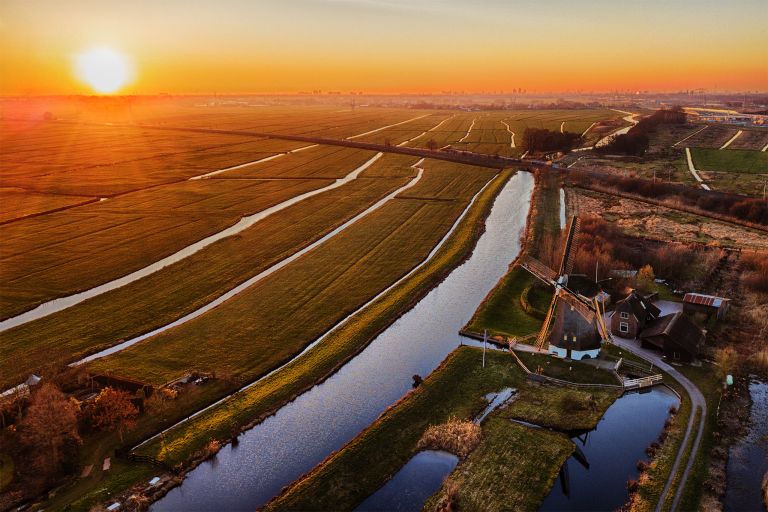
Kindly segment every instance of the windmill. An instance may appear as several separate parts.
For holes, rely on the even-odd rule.
[[[546,347],[552,352],[570,358],[578,359],[596,356],[603,342],[611,342],[611,337],[604,321],[604,307],[597,298],[584,291],[584,284],[590,281],[584,277],[572,275],[573,263],[572,256],[575,251],[579,222],[578,217],[572,217],[568,225],[560,266],[557,272],[540,261],[528,256],[522,259],[521,266],[541,281],[553,287],[555,292],[536,342],[536,348],[540,350]],[[597,283],[591,282],[593,288],[597,289]]]

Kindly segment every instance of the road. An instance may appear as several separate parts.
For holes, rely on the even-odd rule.
[[[694,424],[697,409],[701,408],[701,414],[697,429],[695,441],[691,448],[691,453],[674,496],[671,510],[675,511],[680,500],[698,451],[703,434],[707,411],[707,406],[703,395],[695,384],[689,380],[675,368],[662,360],[661,354],[647,349],[641,348],[636,341],[618,338],[614,338],[614,343],[623,349],[645,359],[666,372],[678,381],[686,390],[690,396],[692,405],[687,428],[668,478],[656,507],[656,512],[661,512],[672,484],[685,455],[687,446],[693,430],[696,426]]]

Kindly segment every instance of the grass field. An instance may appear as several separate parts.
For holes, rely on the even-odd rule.
[[[584,399],[584,392],[550,386],[538,387],[530,383],[510,355],[494,351],[487,354],[486,369],[479,364],[480,349],[460,346],[413,392],[406,396],[342,449],[332,455],[305,477],[294,484],[266,509],[271,510],[320,509],[336,508],[352,509],[398,471],[417,450],[417,443],[428,426],[444,423],[450,418],[469,419],[477,415],[487,402],[481,396],[510,386],[518,390],[510,406],[493,413],[483,424],[482,442],[456,469],[448,481],[458,484],[458,505],[463,510],[507,510],[510,505],[516,510],[534,510],[547,494],[561,465],[574,449],[566,435],[526,427],[510,422],[509,417],[534,423],[543,419],[559,428],[572,429],[596,425],[605,410],[616,399],[617,393],[600,391],[592,395],[598,401],[596,410],[586,411],[584,417],[565,413],[557,405],[567,396],[577,401]],[[591,368],[585,367],[584,381],[590,379]],[[527,456],[534,451],[544,456],[534,458]],[[542,411],[547,411],[556,418],[542,416]]]
[[[535,279],[531,274],[519,266],[515,266],[506,274],[484,302],[467,325],[465,329],[477,333],[481,333],[487,328],[489,336],[522,337],[537,332],[540,328],[543,320],[531,315],[522,309],[520,302],[520,297],[526,288],[533,286]]]
[[[288,182],[227,180],[207,180],[170,185],[111,200],[4,225],[0,231],[5,242],[0,249],[0,277],[3,282],[0,316],[5,318],[30,308],[40,302],[93,287],[149,265],[199,240],[234,224],[245,214],[252,214],[303,193],[330,184],[328,180],[292,180]]]
[[[72,360],[168,323],[208,302],[255,274],[311,243],[406,182],[406,176],[416,173],[410,166],[416,159],[385,156],[366,171],[383,177],[361,178],[341,187],[308,199],[264,220],[235,236],[220,241],[181,261],[145,278],[60,312],[0,334],[6,348],[19,362],[12,371],[4,369],[1,381],[8,384],[45,364]]]
[[[96,201],[96,198],[83,196],[66,196],[33,192],[18,188],[2,187],[0,191],[0,224],[6,223],[15,219],[85,204]]]
[[[718,149],[726,142],[732,138],[738,132],[737,128],[721,125],[707,125],[707,128],[697,133],[683,143],[683,145],[698,148],[709,148]]]
[[[0,317],[9,317],[42,301],[90,288],[129,273],[163,258],[192,243],[234,224],[243,216],[252,214],[308,191],[330,185],[330,179],[345,176],[372,157],[372,152],[335,147],[317,147],[219,176],[215,179],[182,182],[136,192],[102,202],[1,226],[0,234],[8,243],[0,247],[0,273],[4,286],[0,307]],[[284,181],[265,181],[233,179],[246,170],[252,177],[265,178],[284,177],[297,178]],[[109,253],[110,259],[97,258]]]
[[[232,433],[232,425],[243,426],[256,423],[285,403],[327,376],[362,349],[380,332],[424,295],[460,262],[469,255],[480,233],[493,200],[511,174],[505,171],[499,179],[493,181],[482,193],[455,232],[429,262],[417,272],[330,333],[323,342],[295,361],[251,387],[236,394],[217,406],[166,433],[163,441],[155,440],[141,447],[141,453],[153,456],[174,464],[186,461],[212,438],[228,440]]]
[[[285,268],[261,281],[248,290],[200,318],[95,363],[94,368],[123,374],[160,385],[191,368],[207,371],[226,371],[252,379],[287,359],[422,260],[448,229],[471,197],[495,172],[487,170],[466,168],[460,190],[443,201],[396,199]],[[426,186],[431,182],[454,182],[456,178],[444,172],[432,172],[424,178]],[[183,350],[190,342],[196,344],[195,352]]]
[[[693,161],[696,168],[700,170],[733,173],[755,174],[759,173],[763,174],[768,173],[768,152],[734,149],[729,148],[724,150],[697,148],[691,149]]]
[[[574,450],[573,444],[566,436],[546,430],[535,429],[508,421],[496,416],[491,416],[483,427],[483,438],[477,449],[461,462],[444,484],[443,489],[428,502],[426,508],[447,493],[444,489],[451,488],[453,503],[462,510],[508,511],[536,511],[549,492],[556,479],[559,469]]]
[[[438,147],[449,145],[454,149],[481,153],[496,154],[504,156],[519,156],[523,153],[522,140],[526,128],[544,128],[555,131],[560,131],[561,123],[565,122],[565,130],[576,132],[580,134],[595,122],[620,119],[623,114],[610,110],[505,110],[503,111],[469,112],[456,114],[438,128],[411,144],[420,147],[426,147],[429,140],[434,140]],[[511,147],[512,138],[510,131],[515,134],[515,148]],[[586,140],[591,140],[591,136],[587,136]]]
[[[768,130],[764,129],[756,130],[751,130],[745,129],[738,138],[729,145],[727,149],[735,150],[739,149],[761,151],[768,143]]]

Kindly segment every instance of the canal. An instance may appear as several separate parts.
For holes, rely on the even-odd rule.
[[[303,394],[266,420],[240,436],[238,446],[226,445],[211,461],[205,462],[189,473],[183,483],[151,507],[156,511],[235,510],[253,510],[278,494],[280,490],[344,445],[410,389],[412,374],[427,375],[463,340],[457,332],[471,317],[479,303],[505,273],[510,263],[519,253],[534,184],[533,175],[519,171],[504,187],[497,198],[486,222],[486,231],[480,238],[471,257],[379,336],[364,350],[326,381]]]

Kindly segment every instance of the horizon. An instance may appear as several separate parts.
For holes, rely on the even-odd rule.
[[[432,0],[413,5],[400,0],[299,0],[253,3],[234,0],[213,7],[201,1],[179,4],[172,2],[135,5],[103,4],[89,0],[64,4],[49,0],[33,4],[11,0],[0,10],[0,41],[6,49],[0,57],[2,68],[10,71],[0,84],[1,96],[122,94],[142,96],[167,93],[173,95],[282,95],[314,90],[356,92],[372,95],[504,94],[522,90],[529,94],[591,94],[645,91],[657,93],[692,90],[739,92],[768,90],[768,34],[762,26],[766,16],[760,1],[746,0],[726,4],[688,0],[669,5],[663,2],[594,2],[574,5],[561,1],[508,3],[488,0],[482,7],[468,6],[454,0]],[[114,90],[102,91],[82,75],[82,56],[99,51],[115,54],[122,77]]]

